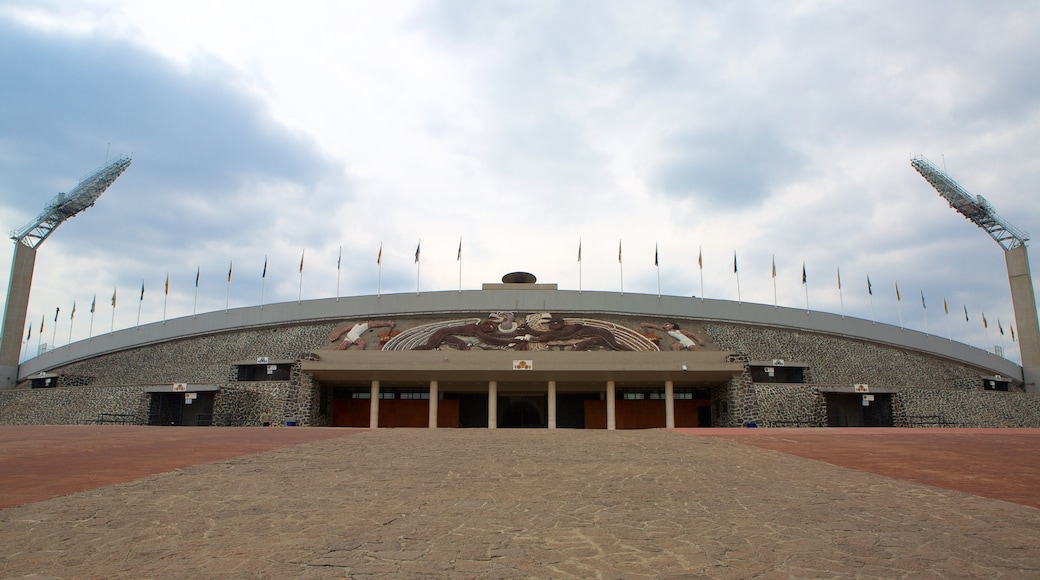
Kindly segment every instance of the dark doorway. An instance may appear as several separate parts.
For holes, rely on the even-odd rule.
[[[458,401],[458,406],[459,426],[463,428],[488,428],[488,395],[485,393],[467,394],[453,393],[445,393],[444,398],[446,400]]]
[[[557,427],[569,429],[585,429],[585,400],[600,400],[599,393],[568,393],[566,394],[557,394],[556,408],[557,410]]]
[[[534,395],[532,396],[501,396],[498,400],[499,415],[498,420],[498,426],[504,428],[547,428],[547,395]]]
[[[828,426],[833,427],[894,427],[892,408],[892,395],[888,393],[880,393],[867,395],[855,393],[825,393],[825,399],[827,408]]]
[[[149,408],[148,425],[186,426],[208,426],[212,424],[212,416],[214,404],[214,392],[185,393],[181,392],[168,392],[164,393],[152,393]],[[189,404],[187,396],[195,395]]]

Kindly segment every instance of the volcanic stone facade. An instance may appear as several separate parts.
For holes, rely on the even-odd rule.
[[[1011,384],[1011,392],[982,391],[983,370],[950,360],[856,339],[779,328],[679,320],[684,329],[695,329],[705,337],[709,349],[732,353],[729,360],[743,362],[747,370],[752,361],[783,359],[805,365],[804,383],[755,383],[749,370],[732,378],[726,386],[711,390],[713,426],[825,426],[827,422],[826,392],[868,382],[872,391],[891,395],[893,423],[897,426],[923,426],[922,417],[936,418],[940,425],[980,427],[1040,427],[1040,397],[1024,394],[1019,384]],[[145,387],[181,383],[216,387],[212,425],[255,425],[265,408],[276,420],[283,417],[300,425],[329,425],[328,392],[300,370],[300,360],[314,351],[328,346],[328,335],[338,323],[324,323],[242,330],[171,341],[94,357],[51,371],[60,376],[57,388],[31,390],[26,382],[14,390],[0,392],[0,424],[71,424],[95,420],[103,413],[136,416],[141,423],[147,421],[150,399]],[[234,361],[252,361],[260,357],[294,361],[288,381],[238,381]],[[617,316],[610,320],[636,330],[643,319]],[[436,320],[428,316],[397,321],[401,328]],[[660,335],[662,349],[668,348],[672,339]]]

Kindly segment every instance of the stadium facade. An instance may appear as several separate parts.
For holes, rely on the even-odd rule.
[[[1040,395],[1023,381],[1022,366],[980,349],[921,332],[834,314],[765,305],[684,297],[558,290],[555,284],[519,283],[485,284],[483,289],[314,300],[233,309],[164,321],[92,337],[43,354],[19,366],[17,388],[0,392],[0,424],[68,424],[98,422],[133,422],[160,425],[256,425],[266,413],[278,424],[317,426],[453,428],[586,428],[903,426],[1040,427]]]

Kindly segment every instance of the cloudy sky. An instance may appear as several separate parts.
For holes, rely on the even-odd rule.
[[[1040,232],[1040,6],[1026,2],[871,1],[730,2],[462,1],[336,2],[2,0],[0,7],[0,225],[15,231],[34,219],[48,201],[117,154],[132,155],[134,164],[93,207],[60,227],[38,252],[29,313],[35,351],[41,319],[47,319],[42,342],[68,343],[110,329],[112,289],[118,288],[115,328],[131,326],[162,320],[167,275],[166,317],[191,315],[199,269],[198,312],[223,309],[228,299],[227,270],[233,260],[230,307],[259,305],[264,261],[268,261],[264,303],[298,300],[300,254],[305,254],[302,299],[335,296],[339,250],[341,295],[450,290],[459,287],[458,244],[462,238],[462,287],[472,289],[520,269],[567,289],[620,291],[619,241],[623,246],[624,292],[658,293],[657,247],[662,294],[702,295],[698,251],[703,255],[704,296],[737,300],[736,252],[742,301],[773,304],[772,260],[775,255],[777,301],[784,306],[809,307],[924,330],[983,347],[1002,343],[995,321],[1009,328],[1013,315],[1002,251],[986,234],[953,211],[910,166],[911,155],[924,154],[1022,230]],[[4,288],[11,252],[0,252]],[[1009,333],[1004,339],[1010,358],[1018,359]],[[89,305],[96,294],[98,306],[91,330]],[[419,277],[413,257],[421,239]]]

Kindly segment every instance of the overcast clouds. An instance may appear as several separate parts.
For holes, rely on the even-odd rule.
[[[705,296],[736,300],[733,253],[738,252],[742,300],[772,304],[771,256],[776,256],[780,305],[805,307],[800,267],[806,262],[810,307],[839,313],[836,268],[841,268],[845,314],[870,318],[866,276],[874,283],[874,317],[907,327],[924,330],[919,293],[928,297],[929,331],[946,337],[942,300],[949,299],[953,339],[967,341],[962,306],[972,311],[972,344],[984,346],[981,312],[991,321],[989,345],[1000,343],[994,321],[1011,321],[1012,311],[1001,250],[984,233],[952,211],[908,165],[911,153],[945,161],[952,176],[1024,231],[1040,231],[1035,185],[1040,179],[1040,9],[1023,2],[323,2],[279,3],[6,1],[0,7],[0,223],[11,231],[31,220],[50,198],[105,161],[106,152],[133,154],[134,164],[96,206],[62,226],[39,252],[28,321],[48,320],[43,341],[50,341],[55,307],[61,307],[56,344],[67,343],[72,301],[78,302],[73,339],[86,338],[91,297],[100,296],[94,333],[109,329],[111,288],[121,289],[116,328],[135,324],[141,280],[146,284],[141,323],[161,320],[165,275],[172,279],[167,317],[191,315],[196,267],[202,269],[199,311],[224,308],[228,262],[234,260],[231,307],[259,304],[264,255],[269,264],[265,302],[297,299],[299,254],[306,249],[303,299],[335,295],[337,250],[343,245],[342,295],[376,293],[378,245],[383,244],[382,292],[415,291],[414,246],[422,238],[422,291],[457,288],[456,246],[463,236],[463,287],[472,288],[522,269],[566,289],[578,289],[577,245],[581,237],[583,289],[618,291],[617,244],[624,238],[624,291],[657,293],[654,245],[659,245],[663,293],[700,295],[697,249],[703,247]],[[1,272],[9,271],[10,252],[0,252]]]

